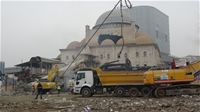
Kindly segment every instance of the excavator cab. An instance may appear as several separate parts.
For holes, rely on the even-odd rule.
[[[101,70],[106,71],[115,71],[128,70],[132,70],[132,68],[131,61],[127,58],[125,58],[125,63],[115,63],[120,61],[118,60],[110,62],[108,62],[104,64],[100,67]]]

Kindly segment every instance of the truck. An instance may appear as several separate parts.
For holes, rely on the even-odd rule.
[[[127,92],[130,96],[135,97],[141,95],[146,97],[151,96],[159,97],[163,97],[167,95],[194,94],[200,93],[200,85],[193,84],[189,84],[194,81],[197,76],[200,75],[200,61],[197,62],[186,66],[181,68],[171,69],[164,68],[160,67],[152,67],[145,69],[139,70],[141,69],[134,70],[134,69],[131,65],[130,61],[126,58],[126,64],[105,64],[99,68],[83,69],[77,72],[77,74],[76,78],[74,82],[74,93],[80,94],[84,97],[90,97],[94,95],[92,94],[114,93],[114,95],[119,96],[124,96]]]
[[[137,96],[138,93],[132,93],[135,92],[135,88],[133,87],[137,86],[143,96],[149,95],[145,92],[149,89],[143,83],[143,73],[152,67],[147,66],[141,67],[132,67],[130,60],[126,58],[124,63],[114,63],[120,61],[118,60],[111,62],[109,62],[104,64],[98,68],[84,69],[78,71],[74,82],[74,93],[79,94],[80,94],[85,97],[88,97],[93,95],[94,94],[99,94],[108,93],[110,94],[114,92],[117,96],[124,96],[127,91],[131,96]]]

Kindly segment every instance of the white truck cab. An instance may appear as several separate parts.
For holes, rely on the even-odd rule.
[[[92,87],[94,82],[93,77],[93,71],[89,70],[90,71],[78,71],[74,82],[74,93],[79,93],[80,94],[82,89],[85,87],[86,88],[91,88]]]
[[[94,95],[92,94],[100,94],[109,93],[109,94],[114,90],[115,86],[102,86],[101,82],[98,75],[96,71],[91,69],[83,69],[79,71],[78,70],[76,77],[74,81],[74,93],[76,94],[80,94],[84,97],[90,97]]]

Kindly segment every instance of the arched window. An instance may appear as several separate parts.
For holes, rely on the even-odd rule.
[[[139,57],[139,52],[136,52],[136,57]]]
[[[103,55],[101,53],[100,58],[103,59]]]
[[[128,57],[126,52],[124,55],[124,58],[127,58]]]
[[[66,56],[66,60],[70,59],[68,58],[70,57]]]
[[[148,56],[147,55],[146,51],[143,52],[144,57]]]
[[[110,54],[107,54],[107,58],[110,59]]]

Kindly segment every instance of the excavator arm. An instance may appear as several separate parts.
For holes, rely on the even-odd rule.
[[[50,71],[48,73],[47,80],[51,82],[53,81],[53,75],[58,72],[58,66],[56,65],[54,65]]]
[[[195,73],[200,71],[200,61],[196,61],[198,62],[195,62],[186,66],[182,67],[182,70],[183,68],[186,72],[191,73],[189,72]]]

